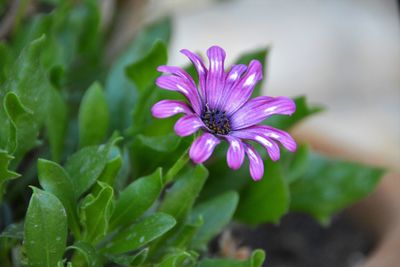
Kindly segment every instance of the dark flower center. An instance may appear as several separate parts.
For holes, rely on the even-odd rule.
[[[201,118],[204,123],[211,133],[215,134],[226,135],[231,131],[231,127],[229,118],[227,116],[225,111],[223,111],[216,109],[210,110],[207,106],[202,113]]]

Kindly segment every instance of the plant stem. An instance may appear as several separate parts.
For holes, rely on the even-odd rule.
[[[164,177],[164,183],[166,184],[172,181],[181,170],[186,164],[189,160],[189,153],[188,155],[189,148],[187,148],[180,157],[175,163],[167,172]]]

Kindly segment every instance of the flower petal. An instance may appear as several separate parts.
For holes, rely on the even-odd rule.
[[[193,143],[190,149],[189,154],[190,158],[196,163],[198,164],[202,163],[208,159],[211,155],[213,152],[215,148],[220,142],[218,138],[213,135],[209,133],[204,133],[204,134],[197,138]]]
[[[162,100],[153,105],[151,109],[152,115],[157,118],[167,118],[175,115],[179,113],[192,114],[192,110],[188,107],[186,103],[182,101],[170,100]]]
[[[274,141],[267,137],[257,132],[252,131],[247,129],[242,129],[244,130],[235,131],[231,132],[231,135],[243,139],[251,140],[260,143],[267,151],[270,157],[273,161],[275,161],[279,160],[280,156],[280,151],[279,147]]]
[[[225,82],[225,76],[224,63],[226,55],[224,50],[217,46],[211,46],[207,51],[207,55],[209,59],[209,68],[206,81],[206,96],[207,94],[206,102],[210,108],[215,108],[219,98],[221,97]]]
[[[245,151],[244,146],[240,139],[230,136],[225,136],[226,140],[228,141],[230,145],[229,148],[227,152],[227,163],[230,168],[234,170],[239,169],[241,166],[244,160]]]
[[[294,140],[290,134],[286,132],[267,125],[258,125],[246,129],[246,130],[251,131],[268,138],[271,138],[278,141],[288,150],[292,152],[296,151],[297,147],[296,141]]]
[[[196,85],[193,79],[186,71],[179,67],[173,66],[162,65],[157,68],[157,71],[167,73],[173,74],[177,76],[181,77],[188,81],[193,87],[196,87]]]
[[[252,126],[261,122],[270,116],[277,114],[290,115],[294,113],[296,108],[295,104],[293,100],[287,97],[274,97],[260,96],[250,100],[245,104],[231,116],[232,129],[242,129],[247,127]]]
[[[257,60],[252,60],[250,63],[246,73],[243,76],[239,82],[228,92],[227,91],[228,96],[226,97],[225,106],[225,110],[228,115],[233,114],[237,110],[245,103],[246,103],[252,94],[254,89],[256,85],[262,78],[262,64]]]
[[[196,87],[195,87],[188,81],[184,78],[172,75],[173,76],[162,76],[157,78],[156,81],[157,86],[168,90],[180,92],[182,94],[188,99],[191,104],[193,109],[197,114],[201,114],[201,101]]]
[[[221,91],[219,99],[217,100],[216,107],[221,110],[225,110],[225,104],[227,96],[227,95],[234,86],[240,81],[242,74],[246,71],[247,67],[247,66],[243,64],[239,64],[237,65],[233,65],[230,70],[227,74],[225,78],[225,85]]]
[[[206,84],[207,70],[203,62],[203,61],[197,54],[190,51],[186,49],[182,49],[180,52],[189,58],[189,59],[195,67],[198,73],[199,79],[200,91],[202,99],[205,101],[206,97],[206,91],[205,93]]]
[[[262,159],[258,152],[254,149],[254,147],[249,144],[245,144],[245,151],[247,156],[249,160],[249,166],[251,177],[256,181],[260,180],[263,177],[264,173],[264,164]]]
[[[196,115],[188,115],[181,117],[175,124],[174,129],[177,135],[182,136],[186,136],[190,135],[194,133],[200,128],[204,126],[204,125],[200,118]]]

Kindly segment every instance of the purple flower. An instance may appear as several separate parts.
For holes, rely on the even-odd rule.
[[[159,87],[169,90],[178,92],[185,96],[188,102],[172,100],[163,100],[155,104],[152,108],[153,117],[166,118],[179,113],[186,114],[175,123],[174,130],[178,136],[188,136],[200,130],[204,131],[192,144],[189,153],[190,158],[196,163],[202,163],[210,157],[216,147],[223,139],[229,143],[227,154],[227,163],[229,167],[236,170],[241,167],[246,153],[249,160],[250,174],[255,181],[263,178],[264,168],[263,160],[249,141],[254,141],[265,147],[271,159],[276,162],[280,157],[280,150],[277,141],[290,151],[296,151],[296,143],[288,133],[272,127],[258,124],[270,116],[277,114],[290,115],[294,113],[296,107],[292,99],[285,97],[276,97],[260,96],[250,99],[255,86],[262,78],[262,64],[256,60],[252,60],[248,66],[240,64],[232,66],[227,73],[224,68],[225,51],[217,46],[212,46],[206,51],[209,59],[209,69],[205,67],[203,60],[196,54],[186,49],[180,50],[193,64],[198,72],[199,82],[198,87],[189,74],[181,68],[172,66],[159,66],[158,71],[170,74],[159,78],[155,81]]]

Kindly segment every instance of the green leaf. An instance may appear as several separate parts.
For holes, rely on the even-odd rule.
[[[62,259],[66,245],[67,231],[67,216],[64,208],[60,201],[52,194],[33,187],[33,193],[28,208],[25,221],[24,243],[29,266],[34,267],[52,267],[56,266],[58,261]]]
[[[196,249],[204,249],[212,238],[221,232],[223,228],[230,222],[235,211],[239,200],[239,197],[237,193],[232,191],[228,191],[228,192],[195,206],[191,214],[191,218],[196,218],[200,215],[204,219],[204,223],[198,230],[192,241],[192,246]]]
[[[206,168],[202,165],[197,165],[194,169],[190,169],[179,178],[167,192],[159,208],[159,211],[172,215],[179,222],[183,221],[193,205],[205,182],[208,176],[208,172]]]
[[[253,92],[253,96],[257,96],[262,95],[262,89],[263,83],[266,79],[265,80],[265,76],[268,70],[267,69],[267,56],[268,58],[270,48],[269,47],[265,47],[265,48],[258,49],[254,51],[243,54],[238,60],[236,60],[235,64],[243,64],[247,65],[249,64],[251,60],[256,60],[260,61],[263,67],[263,73],[264,79],[257,84]]]
[[[315,105],[311,106],[307,102],[305,95],[294,98],[294,100],[296,105],[296,109],[295,113],[290,116],[282,115],[275,115],[265,120],[262,124],[269,125],[275,127],[279,129],[286,130],[290,128],[305,118],[317,113],[323,111],[323,107]]]
[[[83,147],[87,146],[96,145],[102,142],[107,134],[109,122],[109,113],[106,100],[101,86],[98,82],[94,82],[89,88],[84,95],[80,106],[79,113],[79,132],[80,146]]]
[[[53,89],[50,94],[49,111],[46,121],[47,132],[49,141],[52,158],[57,162],[60,162],[64,147],[64,141],[66,134],[67,127],[68,121],[68,117],[67,106],[60,92]]]
[[[72,179],[74,186],[75,193],[75,197],[77,198],[91,187],[101,175],[107,163],[108,155],[109,150],[111,145],[105,145],[85,147],[70,157],[67,162],[65,168],[69,175]]]
[[[265,255],[264,251],[260,250],[255,250],[252,254],[250,259],[242,261],[230,259],[204,259],[196,266],[199,267],[261,267],[265,259]]]
[[[185,251],[178,251],[180,252],[176,252],[169,254],[167,254],[160,263],[156,264],[155,267],[176,267],[187,266],[190,262],[190,264],[194,264],[196,261],[197,256],[192,253]],[[193,265],[188,265],[191,266]]]
[[[162,177],[162,172],[160,167],[153,174],[138,179],[133,182],[122,191],[116,203],[116,207],[111,219],[111,229],[114,229],[120,226],[124,226],[128,225],[137,219],[141,216],[150,208],[160,195],[163,186]]]
[[[291,184],[290,188],[292,199],[290,210],[309,213],[322,223],[328,223],[330,216],[338,212],[342,209],[366,196],[373,191],[384,172],[381,168],[371,167],[356,163],[342,161],[329,159],[323,156],[316,154],[311,154],[306,173]]]
[[[111,261],[117,264],[130,267],[131,266],[142,266],[142,265],[146,259],[147,258],[149,249],[145,248],[132,255],[128,255],[124,254],[120,255],[106,255]]]
[[[72,249],[77,251],[82,255],[83,255],[86,261],[88,267],[99,267],[103,266],[101,260],[101,259],[96,250],[91,244],[83,241],[78,241],[72,245],[67,248],[68,250],[72,250]]]
[[[73,184],[70,177],[66,172],[61,166],[54,162],[43,159],[38,159],[38,174],[39,182],[41,186],[45,191],[53,194],[60,200],[64,207],[67,213],[68,217],[69,225],[76,235],[79,235],[79,228],[77,215],[76,211],[75,194]]]
[[[84,229],[83,240],[90,243],[95,244],[102,238],[106,235],[109,225],[109,221],[114,207],[114,203],[113,199],[114,193],[113,188],[106,184],[98,181],[98,184],[101,188],[97,195],[93,196],[92,194],[88,195],[83,201],[80,208],[80,219]]]
[[[20,176],[18,173],[11,171],[8,169],[10,162],[14,157],[8,154],[7,151],[1,150],[0,148],[0,200],[1,198],[2,193],[3,193],[1,189],[4,183],[9,180],[17,178]]]
[[[236,212],[235,217],[241,221],[250,224],[258,224],[268,222],[278,223],[281,217],[286,214],[289,208],[290,196],[287,183],[282,174],[282,171],[279,165],[268,160],[266,163],[264,176],[261,181],[248,183],[241,193],[240,196],[240,201]]]
[[[161,236],[171,229],[176,224],[176,220],[171,216],[167,214],[161,213],[155,213],[134,224],[126,229],[117,234],[111,241],[107,243],[106,247],[104,248],[104,252],[116,254],[123,253],[137,249],[145,245]]]
[[[284,176],[287,181],[289,185],[295,181],[299,178],[306,172],[309,165],[309,157],[310,151],[308,145],[298,144],[296,152],[292,153],[293,152],[284,151],[281,158],[279,163],[282,167],[284,172]]]
[[[137,102],[138,88],[125,76],[125,68],[129,65],[142,59],[144,55],[146,55],[156,40],[163,40],[166,44],[169,41],[171,33],[171,19],[163,19],[146,28],[139,33],[126,52],[122,54],[112,67],[106,81],[106,96],[110,109],[112,119],[111,124],[112,129],[124,130],[129,127],[132,122],[131,113]]]
[[[139,141],[143,145],[150,148],[155,151],[162,152],[171,152],[177,149],[182,139],[183,138],[178,136],[174,133],[168,133],[170,134],[159,136],[147,136],[140,134],[137,137]]]
[[[167,60],[167,49],[166,45],[163,41],[159,40],[154,43],[151,49],[144,57],[137,61],[127,66],[125,70],[127,75],[136,85],[139,90],[143,91],[150,86],[154,84],[156,78],[160,75],[157,71],[158,66],[166,64]]]
[[[109,159],[103,171],[98,179],[98,181],[106,183],[112,187],[114,186],[115,180],[122,166],[123,162],[122,157],[120,151],[117,147],[113,146],[110,150],[109,155]]]

